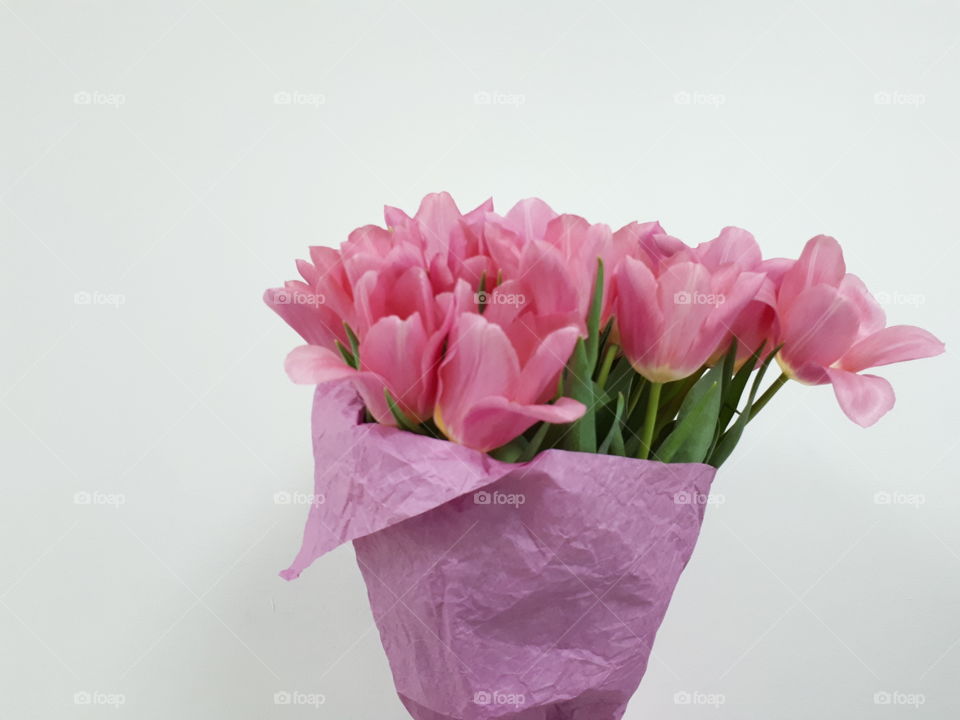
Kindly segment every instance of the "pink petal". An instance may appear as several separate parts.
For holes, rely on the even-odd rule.
[[[418,312],[403,320],[393,315],[381,319],[374,324],[362,341],[360,349],[361,369],[383,378],[392,395],[405,413],[419,420],[424,420],[432,415],[434,400],[430,372],[424,373],[421,362],[427,350],[428,336]]]
[[[437,403],[439,413],[452,438],[458,440],[463,418],[475,403],[485,398],[506,395],[515,384],[520,372],[519,362],[515,351],[502,328],[485,320],[481,315],[466,313],[456,317],[448,344],[447,355],[440,369],[440,389]]]
[[[635,367],[647,367],[656,361],[653,351],[662,329],[664,320],[657,298],[657,281],[650,269],[643,262],[627,256],[617,272],[615,279],[617,298],[617,323],[622,346],[626,355]]]
[[[847,351],[854,342],[859,322],[856,308],[835,289],[826,285],[817,285],[801,292],[782,319],[783,360],[796,371],[798,379],[809,381],[820,381],[803,377],[804,367],[821,368],[831,365]]]
[[[696,253],[700,261],[712,269],[716,269],[724,265],[732,263],[745,270],[751,270],[757,267],[762,261],[761,251],[753,235],[744,229],[733,227],[725,227],[716,238],[708,242],[700,244],[696,249]]]
[[[873,424],[893,407],[895,402],[895,394],[889,382],[880,377],[872,375],[862,375],[830,367],[826,371],[833,385],[834,391],[841,408],[848,417],[863,428]]]
[[[551,405],[525,405],[508,400],[502,397],[493,397],[476,404],[464,419],[462,436],[457,441],[464,445],[482,451],[489,451],[501,446],[518,437],[535,423],[541,421],[558,424],[571,422],[582,416],[587,409],[583,404],[570,398],[561,398]]]
[[[300,384],[318,384],[324,382],[353,376],[356,372],[353,368],[349,367],[338,354],[328,349],[312,345],[298,346],[288,354],[285,363],[285,370],[293,382]]]
[[[853,303],[857,308],[860,319],[860,324],[858,334],[858,339],[862,339],[882,329],[886,324],[886,317],[883,309],[867,288],[861,279],[855,275],[847,273],[841,282],[839,289],[842,295]]]
[[[832,237],[821,235],[813,238],[806,243],[800,257],[784,275],[781,284],[779,295],[779,302],[782,309],[786,309],[804,289],[820,284],[825,284],[835,288],[839,286],[845,274],[845,264],[839,243]]]
[[[308,286],[303,285],[299,287],[277,288],[267,290],[264,295],[264,302],[296,331],[308,343],[333,349],[335,339],[345,339],[342,322],[329,307],[303,302],[304,297],[308,299],[316,294]]]
[[[511,396],[520,403],[538,403],[550,398],[555,391],[559,373],[567,363],[579,335],[578,327],[565,327],[549,334],[539,345],[520,373],[518,384]]]
[[[549,222],[558,216],[545,202],[537,198],[530,198],[519,201],[509,210],[504,219],[504,226],[524,239],[543,239]]]
[[[842,358],[841,364],[844,369],[856,372],[868,368],[939,355],[945,351],[944,343],[927,331],[915,326],[900,325],[888,327],[872,334],[854,345]]]

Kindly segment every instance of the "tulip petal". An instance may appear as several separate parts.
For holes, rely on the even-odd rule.
[[[895,402],[895,394],[889,382],[883,378],[872,375],[863,375],[835,368],[827,368],[826,372],[832,383],[836,397],[843,411],[849,418],[862,427],[867,427],[873,424],[893,407]]]
[[[858,276],[847,273],[841,282],[839,289],[842,295],[853,303],[857,308],[860,319],[860,324],[858,334],[858,339],[862,339],[882,329],[886,324],[885,312],[863,282]]]
[[[717,238],[701,244],[696,248],[696,254],[699,260],[710,268],[715,270],[724,265],[732,263],[745,270],[751,270],[757,267],[762,261],[761,251],[757,242],[751,233],[741,228],[730,226],[722,229]]]
[[[525,364],[518,379],[518,383],[511,396],[521,403],[537,403],[549,398],[555,390],[559,373],[568,362],[579,334],[578,327],[570,326],[552,332],[540,342],[532,356]]]
[[[859,323],[856,308],[835,289],[826,285],[817,285],[801,292],[782,318],[782,331],[783,343],[782,358],[789,366],[797,371],[797,378],[801,380],[820,381],[804,377],[804,366],[822,368],[831,365],[847,351],[854,342]]]
[[[338,354],[330,350],[314,345],[304,345],[293,349],[288,355],[285,361],[285,370],[293,382],[299,384],[318,384],[324,382],[353,376],[357,371],[349,367]]]
[[[832,237],[821,235],[813,238],[807,242],[798,260],[784,273],[779,294],[779,302],[782,309],[786,310],[805,289],[820,284],[825,284],[835,288],[839,286],[845,274],[845,264],[839,243]]]
[[[560,424],[572,422],[582,416],[587,409],[583,404],[570,398],[561,398],[551,405],[526,405],[508,400],[502,397],[491,397],[478,403],[467,413],[463,423],[463,433],[457,440],[463,445],[482,451],[490,451],[507,443],[519,436],[538,421]]]
[[[440,388],[437,403],[437,412],[448,436],[460,442],[463,416],[479,401],[489,397],[506,395],[515,385],[520,372],[520,364],[516,353],[503,329],[487,321],[481,315],[466,313],[456,317],[450,337],[446,356],[440,368]]]
[[[617,272],[615,281],[617,296],[617,323],[624,352],[635,368],[649,367],[657,363],[654,350],[662,329],[664,320],[657,296],[657,281],[650,269],[642,262],[631,257],[627,257]]]
[[[853,346],[842,358],[841,364],[844,369],[855,372],[868,368],[939,355],[945,350],[944,344],[932,334],[918,327],[905,325],[887,327],[870,335]]]
[[[377,321],[362,340],[360,350],[361,369],[383,378],[391,393],[405,413],[419,421],[432,416],[434,400],[430,367],[424,374],[421,362],[427,350],[428,336],[419,313],[415,313],[403,320],[396,316],[388,316]]]
[[[547,226],[557,215],[545,202],[537,198],[528,198],[518,202],[509,210],[503,220],[503,225],[521,238],[529,240],[544,238]]]

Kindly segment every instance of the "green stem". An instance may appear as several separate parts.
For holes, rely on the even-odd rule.
[[[662,387],[662,383],[651,382],[647,405],[642,437],[642,445],[640,451],[640,459],[648,459],[650,454],[660,397]]]
[[[598,375],[597,384],[601,389],[605,387],[613,362],[619,349],[616,344],[611,344],[607,349]]]
[[[760,411],[773,397],[776,393],[789,379],[787,375],[782,373],[751,407],[750,416],[751,421]]]

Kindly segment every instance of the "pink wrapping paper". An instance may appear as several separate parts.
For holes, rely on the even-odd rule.
[[[617,720],[645,672],[652,643],[680,574],[694,549],[714,468],[698,464],[670,464],[549,449],[524,465],[501,463],[484,454],[457,445],[379,425],[361,424],[362,404],[346,383],[330,383],[317,387],[313,415],[317,502],[311,506],[301,551],[283,577],[293,579],[315,559],[345,541],[352,540],[401,701],[416,720]]]

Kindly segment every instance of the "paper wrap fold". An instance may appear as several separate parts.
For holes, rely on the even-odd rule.
[[[361,421],[363,406],[348,383],[330,383],[317,387],[313,412],[317,502],[311,506],[301,550],[283,577],[293,579],[317,557],[352,539],[400,698],[415,720],[619,720],[645,671],[652,643],[680,574],[694,550],[714,469],[702,464],[671,464],[550,449],[525,464],[507,464],[455,444]]]

